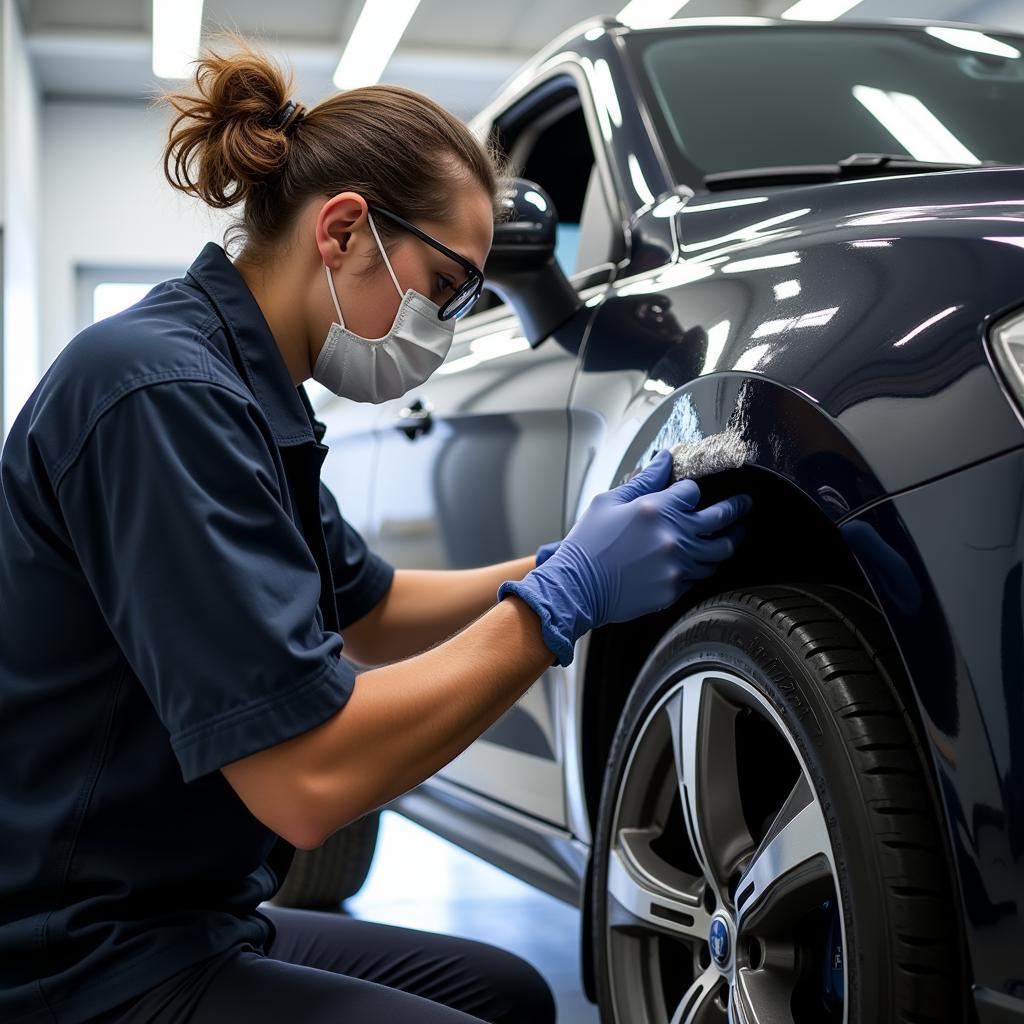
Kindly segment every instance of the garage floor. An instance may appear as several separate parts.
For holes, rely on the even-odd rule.
[[[578,933],[579,911],[539,891],[388,810],[382,814],[379,847],[366,886],[345,905],[354,917],[457,935],[488,942],[517,953],[539,969],[556,995],[559,1024],[598,1024],[598,1010],[582,996],[578,957]]]

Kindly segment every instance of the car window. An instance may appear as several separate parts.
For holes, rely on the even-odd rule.
[[[617,239],[621,238],[621,230],[612,219],[595,166],[594,150],[576,86],[568,84],[555,94],[538,103],[535,110],[508,126],[497,125],[492,140],[510,158],[512,174],[538,182],[551,198],[558,216],[555,256],[565,275],[574,276],[613,259]],[[479,312],[499,306],[502,301],[494,292],[486,291],[472,311]]]
[[[645,95],[680,182],[700,181],[703,174],[753,168],[833,163],[855,153],[900,153],[918,160],[967,163],[1024,161],[1024,135],[1018,130],[1024,110],[1024,39],[969,30],[793,26],[767,29],[688,29],[630,34],[629,43]]]
[[[577,261],[581,219],[586,192],[594,162],[594,155],[578,95],[573,94],[524,132],[512,149],[511,156],[518,175],[538,183],[547,191],[559,216],[556,240],[556,257],[567,275],[573,274],[578,269]]]

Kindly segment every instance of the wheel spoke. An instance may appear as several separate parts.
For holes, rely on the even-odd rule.
[[[686,826],[691,843],[707,879],[717,889],[721,905],[729,904],[729,879],[741,861],[755,846],[744,820],[740,795],[735,734],[737,707],[728,701],[708,674],[688,681],[666,706],[672,726],[673,748]]]
[[[706,943],[710,925],[710,916],[705,909],[701,896],[701,883],[668,864],[653,851],[650,844],[657,834],[655,829],[623,829],[610,853],[608,871],[608,891],[625,912],[612,926],[638,928]]]
[[[695,829],[693,809],[687,793],[686,779],[692,770],[688,765],[688,749],[695,741],[692,733],[684,738],[683,723],[686,701],[685,693],[681,690],[675,693],[665,706],[665,711],[669,719],[673,753],[677,784],[683,812],[683,819],[689,840],[705,878],[711,879],[707,858],[700,833]],[[687,683],[683,690],[694,690],[689,699],[691,705],[699,700],[699,695],[703,687],[703,679],[694,679]]]
[[[737,972],[731,994],[730,1013],[737,1024],[792,1024],[792,1011],[791,1006],[794,978],[791,974],[769,970],[752,970],[745,967]]]
[[[671,1018],[670,1024],[724,1024],[726,1013],[719,1005],[716,999],[717,989],[726,982],[722,975],[713,967],[704,971],[687,990],[681,998]]]
[[[739,928],[752,919],[769,913],[777,903],[801,890],[806,890],[809,905],[819,898],[822,882],[831,879],[831,847],[824,818],[806,777],[801,775],[738,883],[736,891],[737,923]]]
[[[728,1011],[728,1024],[748,1024],[748,1019],[742,1006],[741,1006],[734,985],[730,992]]]

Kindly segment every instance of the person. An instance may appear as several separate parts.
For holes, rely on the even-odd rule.
[[[502,185],[499,161],[451,114],[415,91],[379,85],[335,94],[310,109],[289,99],[290,79],[257,48],[243,45],[200,58],[190,91],[167,94],[174,111],[163,160],[169,183],[217,208],[243,205],[230,236],[245,243],[235,259],[209,241],[183,276],[162,282],[133,306],[76,334],[50,366],[14,422],[0,461],[0,750],[0,1018],[9,1023],[269,1021],[554,1021],[552,993],[534,966],[492,945],[325,913],[264,906],[280,885],[296,848],[313,849],[333,832],[421,783],[469,745],[553,664],[568,665],[583,632],[666,607],[736,550],[750,498],[741,494],[701,510],[695,481],[671,482],[671,458],[662,450],[629,482],[597,496],[563,540],[513,562],[462,571],[398,571],[369,549],[320,480],[324,434],[302,385],[310,377],[351,400],[381,403],[424,381],[444,358],[457,320],[478,295]]]

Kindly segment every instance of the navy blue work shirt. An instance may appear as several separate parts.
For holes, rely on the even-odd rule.
[[[135,305],[78,333],[48,369],[14,424],[0,460],[0,1021],[75,1024],[110,1009],[189,965],[239,944],[266,950],[274,925],[255,908],[278,890],[295,850],[254,817],[217,769],[319,725],[345,704],[355,680],[338,632],[376,606],[391,584],[394,569],[367,549],[318,478],[327,448],[303,387],[296,387],[256,300],[222,247],[208,242],[184,277],[162,282]]]

